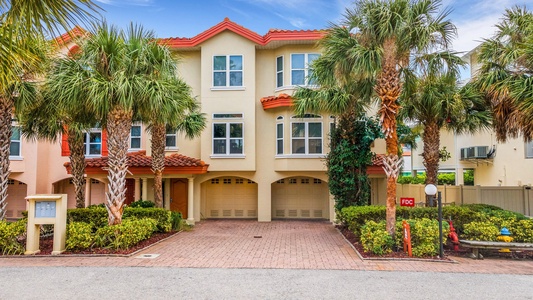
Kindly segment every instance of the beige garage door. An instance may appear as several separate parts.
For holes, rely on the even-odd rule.
[[[272,216],[275,218],[323,218],[325,219],[329,217],[329,211],[328,207],[329,199],[329,195],[327,183],[315,178],[301,177],[293,177],[280,180],[272,184]]]
[[[206,183],[206,211],[208,218],[257,218],[257,184],[251,180],[235,177],[222,177],[220,178],[212,179]]]

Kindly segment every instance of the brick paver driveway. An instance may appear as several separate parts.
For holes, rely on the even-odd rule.
[[[192,231],[180,233],[131,257],[96,257],[67,255],[63,256],[46,256],[0,257],[0,267],[9,266],[95,266],[118,267],[136,266],[149,267],[238,268],[277,268],[322,269],[377,270],[396,271],[511,274],[533,274],[533,263],[529,260],[489,259],[482,260],[454,257],[455,263],[414,260],[362,260],[330,222],[304,221],[294,221],[288,220],[265,223],[249,220],[211,220],[198,223]],[[151,258],[140,258],[149,254],[156,254]]]

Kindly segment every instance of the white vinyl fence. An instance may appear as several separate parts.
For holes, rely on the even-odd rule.
[[[455,203],[456,205],[467,204],[488,204],[497,206],[504,209],[520,213],[529,216],[533,216],[533,190],[528,186],[505,187],[501,186],[461,186],[439,185],[437,190],[441,192],[442,200],[444,205]],[[410,197],[415,198],[416,205],[424,205],[425,201],[424,184],[397,184],[397,192],[398,204],[401,197]]]

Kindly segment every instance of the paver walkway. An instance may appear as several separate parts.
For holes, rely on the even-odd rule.
[[[474,260],[467,258],[453,258],[458,262],[454,263],[419,261],[379,260],[362,260],[351,246],[329,222],[297,221],[274,221],[267,223],[245,220],[211,220],[198,223],[192,231],[180,233],[132,257],[75,257],[71,256],[23,257],[0,258],[0,267],[7,266],[134,266],[150,267],[155,266],[205,268],[277,268],[322,269],[371,270],[402,271],[417,271],[516,274],[533,274],[533,262],[529,260],[492,259]],[[147,254],[159,254],[154,258],[137,258]]]

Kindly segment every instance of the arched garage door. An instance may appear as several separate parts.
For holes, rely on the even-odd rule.
[[[327,219],[329,216],[329,193],[327,183],[315,178],[301,177],[293,177],[280,180],[272,184],[272,214],[273,218],[306,218]]]
[[[7,200],[6,218],[12,219],[23,218],[22,212],[26,210],[26,201],[25,197],[27,196],[27,185],[24,183],[16,180],[10,179],[8,181],[8,187],[7,191],[8,195]]]
[[[209,218],[257,218],[258,199],[257,196],[257,183],[247,179],[235,177],[220,177],[208,181],[204,183],[205,187],[206,207],[204,214]]]

